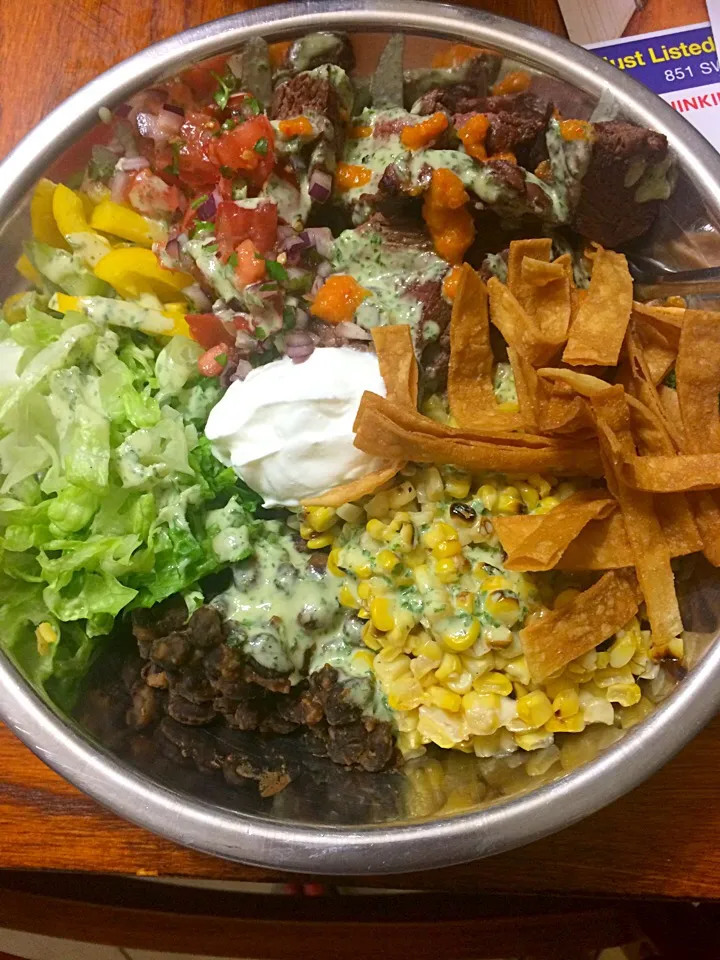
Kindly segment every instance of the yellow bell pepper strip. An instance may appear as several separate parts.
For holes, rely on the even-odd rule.
[[[151,247],[153,243],[165,240],[167,236],[167,231],[163,224],[145,217],[130,208],[109,200],[103,200],[94,209],[89,224],[95,229],[129,241],[144,247]]]
[[[111,250],[110,242],[94,231],[87,220],[86,207],[81,197],[62,183],[55,187],[52,199],[52,211],[59,230],[73,251],[89,264],[93,266]]]
[[[26,254],[22,254],[16,262],[15,267],[18,272],[27,280],[35,286],[40,286],[42,282],[42,277],[40,273],[34,266]]]
[[[30,210],[32,232],[35,239],[53,246],[67,250],[69,247],[58,227],[53,212],[53,196],[57,185],[51,180],[43,178],[36,184],[31,201]]]
[[[189,274],[164,268],[151,250],[136,247],[114,249],[96,264],[94,270],[96,276],[110,284],[123,297],[133,299],[143,293],[153,293],[163,302],[176,301],[180,290],[194,283],[194,278]]]
[[[78,297],[56,292],[51,299],[50,307],[64,313],[75,311],[81,312],[98,322],[138,329],[148,334],[169,336],[182,335],[190,338],[190,331],[185,318],[186,304],[178,303],[169,303],[164,305],[162,311],[129,302],[101,297]]]

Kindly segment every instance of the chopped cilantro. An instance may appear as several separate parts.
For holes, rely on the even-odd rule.
[[[294,309],[290,306],[286,306],[283,311],[283,329],[288,331],[294,329],[296,322],[296,314]]]
[[[171,149],[173,157],[172,162],[164,167],[164,171],[174,175],[179,175],[179,157],[182,144],[179,140],[172,140],[169,145]]]
[[[267,155],[269,146],[267,137],[262,137],[257,140],[254,146],[254,150],[257,154],[262,155]]]
[[[221,125],[221,129],[226,132],[227,132],[233,129],[237,126],[239,121],[234,117],[230,117],[224,121]]]
[[[220,172],[223,177],[227,179],[232,179],[234,175],[235,171],[231,167],[224,165],[220,166]]]
[[[265,329],[261,326],[256,326],[254,333],[255,338],[261,340],[267,338],[267,333]]]
[[[673,389],[676,389],[676,373],[674,368],[669,371],[669,372],[663,380],[663,384]]]
[[[252,113],[256,115],[260,113],[261,109],[259,101],[254,96],[250,96],[243,102],[243,106],[247,107]]]
[[[222,110],[227,107],[228,101],[236,86],[237,79],[228,66],[225,71],[222,77],[213,72],[212,74],[218,82],[218,87],[213,96],[215,102]]]
[[[218,354],[215,358],[216,362],[220,365],[224,367],[228,360],[227,353],[223,353]]]
[[[274,280],[280,282],[284,282],[288,280],[288,273],[284,266],[276,260],[272,260],[266,259],[265,262],[268,275]]]
[[[211,221],[197,220],[193,226],[190,235],[192,239],[199,237],[202,233],[212,232],[214,225]]]
[[[238,256],[236,252],[234,252],[228,257],[227,261],[228,265],[234,268],[238,266]]]
[[[206,253],[214,253],[218,251],[219,247],[217,243],[213,243],[205,246],[204,249]]]
[[[194,199],[191,203],[192,209],[198,209],[208,198],[208,194],[203,194]]]

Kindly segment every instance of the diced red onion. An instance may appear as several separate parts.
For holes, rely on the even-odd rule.
[[[308,244],[313,246],[321,256],[327,258],[331,252],[333,240],[332,233],[329,228],[323,227],[311,227],[303,231],[300,236],[305,238]]]
[[[286,348],[286,355],[291,359],[293,363],[299,364],[307,360],[311,356],[315,349],[313,345],[306,347],[298,347]]]
[[[177,259],[180,254],[180,246],[179,242],[177,238],[173,238],[168,240],[166,244],[165,248],[167,255],[173,259]]]
[[[315,278],[311,287],[310,291],[310,295],[314,296],[318,293],[324,282],[324,278],[318,274]]]
[[[210,312],[213,304],[197,282],[183,289],[183,293],[191,302],[196,311],[200,313],[205,313]],[[171,240],[167,246],[169,247]]]
[[[318,267],[317,272],[317,276],[322,279],[326,279],[332,272],[332,266],[328,261],[321,263]]]
[[[247,360],[239,358],[235,372],[233,375],[232,380],[244,380],[251,371],[253,369],[251,363]]]
[[[111,198],[114,202],[119,203],[125,202],[127,192],[130,180],[130,175],[124,171],[118,170],[113,176],[110,183]]]
[[[198,208],[197,211],[197,215],[200,220],[210,220],[215,216],[217,208],[217,203],[213,192]]]
[[[264,280],[248,285],[245,289],[246,293],[256,296],[263,300],[269,300],[275,297],[279,291],[277,284]]]
[[[300,330],[296,330],[288,333],[285,338],[285,353],[292,359],[294,363],[299,363],[304,361],[313,353],[315,346],[311,335],[305,331]]]
[[[298,235],[289,224],[283,223],[278,224],[278,237],[281,241],[285,241]]]
[[[183,108],[173,104],[167,102],[163,104],[163,110],[174,113],[183,118],[185,114]]]
[[[150,167],[150,162],[147,158],[140,156],[135,157],[125,157],[120,159],[118,163],[118,169],[125,171],[135,171]]]
[[[308,313],[301,308],[297,308],[295,315],[295,331],[303,331],[308,325],[310,321],[310,317]]]
[[[348,339],[368,341],[372,340],[372,335],[358,324],[351,322],[341,322],[334,327],[337,334]]]
[[[306,239],[296,234],[282,243],[282,248],[287,254],[288,262],[292,264],[297,264],[300,260],[302,252],[307,249],[309,245]]]
[[[319,168],[315,168],[310,176],[308,186],[308,191],[311,198],[319,203],[324,203],[329,199],[332,189],[332,175]]]
[[[157,115],[145,112],[138,112],[135,119],[139,134],[156,142],[165,142],[178,133],[183,123],[183,117],[162,108]]]

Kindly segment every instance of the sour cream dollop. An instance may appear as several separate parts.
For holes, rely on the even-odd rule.
[[[205,431],[217,458],[235,470],[248,485],[263,496],[265,506],[297,506],[302,500],[320,495],[338,485],[358,479],[379,468],[384,462],[354,447],[353,423],[364,391],[368,390],[385,397],[386,392],[376,355],[345,347],[316,349],[304,363],[294,363],[287,357],[255,369],[242,381],[234,382],[210,413]]]

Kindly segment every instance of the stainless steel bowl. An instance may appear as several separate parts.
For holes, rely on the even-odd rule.
[[[649,718],[602,750],[595,759],[571,771],[526,782],[498,779],[498,771],[460,754],[444,775],[470,784],[466,812],[444,815],[436,803],[419,801],[422,761],[414,762],[409,774],[379,778],[363,801],[364,781],[323,772],[320,787],[281,793],[269,804],[200,776],[163,767],[147,770],[118,758],[41,700],[5,656],[0,657],[0,713],[21,739],[60,774],[121,816],[188,846],[231,859],[283,869],[316,873],[373,874],[436,867],[483,857],[532,841],[583,818],[639,784],[703,727],[720,703],[720,644],[712,644],[718,629],[716,588],[710,575],[690,589],[685,614],[704,639],[688,675]],[[144,50],[87,84],[40,123],[0,165],[0,295],[13,289],[12,264],[28,231],[27,194],[33,183],[96,123],[100,106],[113,107],[135,91],[195,61],[226,51],[252,35],[275,41],[319,29],[343,29],[353,34],[363,60],[377,55],[379,35],[402,30],[409,36],[409,58],[422,63],[435,38],[492,47],[557,81],[587,116],[599,102],[667,135],[682,172],[679,190],[641,252],[661,255],[672,268],[719,262],[717,221],[720,215],[720,157],[690,125],[652,93],[593,55],[558,38],[516,22],[476,11],[423,2],[298,2],[260,9],[207,24]]]

